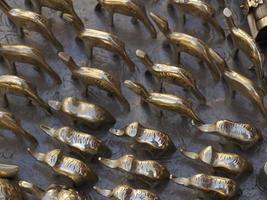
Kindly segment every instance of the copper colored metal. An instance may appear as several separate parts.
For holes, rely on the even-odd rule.
[[[0,177],[3,178],[10,178],[16,176],[18,174],[19,168],[17,165],[4,163],[0,163]]]

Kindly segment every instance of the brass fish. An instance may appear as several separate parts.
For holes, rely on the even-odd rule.
[[[220,152],[215,149],[211,146],[207,146],[207,147],[203,149],[199,152],[197,153],[188,151],[184,149],[181,149],[181,153],[185,156],[194,160],[198,160],[205,164],[212,167],[216,169],[220,169],[229,173],[234,174],[240,175],[246,172],[251,172],[253,168],[251,164],[245,159],[239,155],[238,154],[230,153],[226,153]]]
[[[172,180],[176,183],[183,186],[188,187],[195,189],[201,190],[205,192],[213,194],[217,197],[225,199],[230,199],[236,196],[237,196],[240,191],[238,186],[236,182],[234,180],[226,178],[216,176],[212,176],[204,174],[198,174],[191,177],[185,178],[184,177],[180,178],[176,178],[175,176],[171,175],[170,178]]]
[[[236,26],[235,22],[234,21],[232,12],[229,8],[225,8],[223,13],[229,28],[231,37],[233,41],[235,47],[239,49],[244,52],[251,61],[252,62],[256,72],[258,81],[261,86],[266,89],[266,78],[264,72],[263,66],[264,64],[264,60],[263,56],[260,51],[260,50],[255,41],[249,34],[242,29]]]
[[[37,152],[32,151],[29,147],[28,149],[29,153],[37,160],[49,166],[57,173],[61,175],[65,176],[69,178],[77,185],[79,185],[87,181],[92,182],[96,182],[98,178],[97,177],[87,164],[75,158],[69,157],[64,155],[62,151],[60,149],[56,149],[49,151],[45,153]]]
[[[75,97],[67,97],[60,101],[51,100],[47,103],[55,110],[60,111],[75,121],[81,122],[88,126],[96,128],[105,123],[112,124],[116,122],[116,119],[112,116],[113,115],[103,108],[95,104],[87,102],[88,101],[79,100]]]
[[[130,108],[130,106],[127,100],[123,95],[121,90],[120,83],[108,73],[102,70],[96,68],[88,67],[79,67],[75,62],[72,57],[67,54],[63,52],[61,52],[58,54],[60,58],[66,65],[70,70],[71,71],[73,76],[79,80],[84,84],[86,88],[85,93],[87,96],[88,92],[88,86],[96,86],[106,91],[117,98],[125,107],[128,111]]]
[[[63,18],[73,24],[76,30],[77,34],[77,38],[83,41],[89,59],[92,59],[93,55],[93,49],[96,47],[104,49],[108,51],[111,51],[120,56],[125,62],[128,66],[131,72],[132,70],[132,73],[135,69],[135,65],[131,59],[130,58],[125,49],[125,44],[116,35],[106,32],[98,30],[92,29],[87,29],[85,28],[83,23],[80,23],[74,19],[71,15],[65,14],[64,13]]]
[[[196,81],[192,74],[188,71],[180,67],[172,66],[165,64],[155,64],[145,52],[141,50],[137,50],[136,53],[137,56],[147,68],[150,73],[159,79],[165,81],[165,80],[172,83],[176,84],[191,92],[201,103],[205,104],[206,100],[205,96],[201,93],[196,84]]]
[[[45,133],[63,143],[71,147],[80,151],[81,152],[93,155],[102,155],[110,151],[101,140],[87,133],[77,131],[69,127],[53,128],[43,125],[39,126]]]
[[[171,151],[176,148],[175,147],[171,139],[167,134],[157,130],[144,127],[143,125],[138,122],[132,122],[124,128],[122,129],[118,129],[110,128],[109,132],[115,135],[120,137],[123,136],[127,136],[133,138],[136,142],[141,144],[142,146],[144,145],[152,152],[156,152],[156,154],[161,154],[166,153]]]
[[[53,44],[58,51],[63,51],[63,47],[61,43],[57,40],[52,31],[50,27],[51,27],[47,18],[37,13],[30,11],[17,8],[12,8],[4,1],[6,0],[1,0],[0,3],[0,8],[8,17],[17,27],[21,37],[24,37],[24,29],[40,33],[46,39]]]
[[[25,80],[17,76],[11,75],[4,75],[0,76],[0,90],[3,95],[5,106],[8,107],[9,103],[8,104],[7,93],[11,93],[17,95],[24,96],[31,101],[35,101],[39,106],[43,108],[46,112],[51,113],[51,111],[49,105],[41,99],[37,93],[37,90],[29,83]]]
[[[209,22],[224,38],[225,36],[225,34],[223,29],[220,25],[216,20],[215,16],[216,10],[208,3],[202,0],[169,0],[168,3],[169,6],[172,6],[177,8],[183,12],[185,13],[183,17],[184,17],[184,23],[186,22],[185,18],[185,14],[187,14],[195,16],[201,18],[206,22]]]
[[[163,181],[168,179],[169,175],[169,173],[167,169],[162,165],[159,162],[151,160],[139,160],[132,155],[125,155],[115,160],[99,157],[100,164],[101,163],[107,167],[114,169],[119,169],[124,172],[130,175],[135,176],[145,182],[151,184],[159,183]]]
[[[211,56],[217,53],[211,48],[203,41],[197,38],[187,34],[179,32],[172,32],[169,27],[167,20],[153,13],[150,13],[150,15],[157,26],[164,35],[171,46],[173,53],[174,59],[178,62],[177,58],[178,58],[177,54],[179,54],[179,58],[181,52],[184,52],[196,57],[197,58],[206,63],[214,79],[214,80],[218,81],[220,79],[221,75],[219,70],[219,66],[216,66],[211,58]]]
[[[17,44],[1,44],[0,42],[0,57],[2,57],[8,66],[10,70],[13,75],[16,75],[17,73],[15,62],[18,62],[25,63],[33,65],[35,69],[40,70],[38,69],[42,69],[45,71],[53,78],[59,83],[61,83],[61,80],[59,76],[47,63],[40,50],[37,49],[27,45]]]
[[[137,20],[141,21],[150,33],[153,38],[157,38],[157,33],[155,28],[147,15],[147,12],[145,6],[139,2],[135,0],[97,0],[98,2],[97,7],[96,5],[96,10],[99,10],[99,8],[104,8],[109,14],[111,27],[112,26],[114,25],[114,14],[120,14],[132,17],[134,19],[133,23]]]
[[[7,179],[4,179],[0,178],[0,195],[1,199],[6,200],[25,200],[25,197],[19,186],[15,183],[14,183]]]
[[[157,93],[153,92],[149,93],[144,87],[144,86],[138,83],[130,81],[131,80],[127,80],[124,82],[127,87],[142,98],[142,100],[148,103],[156,106],[160,108],[173,111],[178,113],[193,120],[195,123],[199,124],[203,124],[203,122],[198,116],[192,109],[192,103],[189,101],[181,97],[176,96],[171,94]]]
[[[38,142],[34,136],[33,136],[25,130],[22,127],[19,120],[17,120],[15,116],[11,113],[3,111],[0,110],[0,128],[7,129],[12,131],[17,134],[22,136],[32,144],[35,146],[38,145]]]
[[[57,185],[53,184],[51,185],[45,190],[31,183],[24,181],[19,181],[19,186],[27,193],[28,193],[41,200],[86,200],[90,200],[90,198],[86,198],[85,196],[81,194],[73,188],[62,185]]]
[[[147,200],[160,200],[160,198],[155,194],[147,190],[141,189],[135,189],[127,185],[119,185],[117,186],[111,190],[105,189],[100,188],[96,186],[94,186],[94,188],[96,191],[96,192],[105,197],[112,198],[114,198],[118,200],[140,200],[138,199]]]
[[[211,124],[206,124],[198,126],[195,126],[201,131],[207,133],[215,134],[216,135],[221,136],[228,139],[233,141],[237,144],[242,147],[250,147],[255,146],[262,138],[262,133],[250,124],[240,123],[228,120],[221,120]]]
[[[17,165],[12,164],[0,163],[0,177],[3,178],[10,178],[16,176],[18,174],[19,168]]]

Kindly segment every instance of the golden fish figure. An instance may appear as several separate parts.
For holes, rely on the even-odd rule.
[[[49,113],[51,113],[50,107],[49,107],[47,103],[42,100],[37,93],[37,90],[29,83],[25,80],[17,76],[11,75],[4,75],[0,76],[0,91],[1,91],[3,95],[4,101],[6,107],[9,105],[7,97],[7,93],[11,93],[17,95],[24,96],[31,101],[29,102],[34,101],[41,107],[46,111]]]
[[[18,62],[30,64],[34,66],[37,70],[42,69],[45,71],[53,78],[59,83],[61,83],[61,80],[59,76],[47,63],[40,50],[37,49],[27,45],[18,44],[20,45],[14,44],[0,44],[0,58],[1,56],[9,67],[12,74],[16,75],[17,73],[15,62]]]
[[[185,156],[194,160],[198,160],[205,164],[206,164],[216,169],[220,169],[227,172],[234,174],[240,175],[246,172],[251,172],[252,170],[252,166],[247,160],[243,158],[239,155],[231,153],[226,153],[220,152],[215,149],[211,146],[208,146],[197,153],[188,151],[184,149],[181,149],[181,153]]]
[[[93,48],[97,47],[100,48],[110,51],[114,52],[114,53],[119,55],[125,62],[128,66],[131,71],[135,71],[135,65],[131,59],[130,58],[125,49],[125,44],[116,35],[106,32],[98,30],[92,29],[87,29],[85,28],[83,23],[80,23],[73,18],[73,16],[64,13],[63,18],[73,24],[76,30],[77,34],[77,38],[83,41],[89,59],[92,59],[93,53]]]
[[[230,199],[236,196],[237,196],[240,191],[238,186],[236,182],[234,180],[226,178],[216,176],[212,176],[204,174],[198,174],[191,177],[185,178],[186,177],[178,178],[174,177],[176,176],[171,175],[170,178],[172,180],[176,183],[183,186],[188,187],[195,189],[201,190],[205,192],[213,194],[218,197],[221,198],[226,199]]]
[[[206,21],[210,23],[224,38],[225,36],[225,34],[223,29],[217,21],[216,22],[215,15],[216,11],[215,10],[210,4],[202,0],[169,0],[168,4],[178,8],[180,10],[185,13],[183,17],[184,17],[184,24],[185,22],[185,14],[189,14],[203,19],[206,23]]]
[[[127,185],[119,185],[117,186],[111,190],[105,189],[100,188],[96,186],[94,186],[94,188],[96,191],[96,192],[105,197],[112,198],[114,198],[118,200],[130,200],[128,199],[135,200],[140,200],[138,199],[147,200],[160,200],[160,198],[155,194],[147,190],[141,189],[135,189]]]
[[[17,165],[2,163],[0,163],[0,177],[3,178],[9,178],[13,177],[18,174],[19,168]]]
[[[7,179],[4,179],[0,178],[0,195],[1,199],[6,200],[25,200],[25,197],[19,186],[15,183],[14,183]]]
[[[221,136],[230,140],[231,140],[237,144],[242,147],[251,147],[255,145],[262,139],[262,135],[260,131],[259,131],[254,127],[250,124],[240,123],[228,120],[221,120],[211,124],[206,124],[198,126],[196,127],[201,131],[207,133],[215,134],[216,135]]]
[[[61,175],[65,176],[69,178],[77,185],[79,185],[87,181],[93,182],[97,181],[97,177],[87,164],[75,158],[69,157],[64,155],[62,151],[60,149],[56,149],[49,151],[45,153],[38,152],[34,152],[30,149],[28,148],[29,153],[37,160],[48,165],[49,166],[57,173]]]
[[[7,129],[13,131],[13,132],[26,138],[31,144],[36,145],[38,144],[38,141],[32,135],[22,128],[22,127],[19,120],[17,120],[13,114],[8,112],[2,111],[0,109],[0,128]]]
[[[201,40],[197,38],[184,33],[178,32],[172,32],[169,27],[167,20],[153,13],[149,13],[157,26],[167,39],[172,48],[173,52],[174,59],[178,62],[177,59],[178,58],[177,54],[179,54],[179,58],[181,52],[184,52],[196,57],[202,61],[200,62],[204,61],[207,65],[214,79],[218,81],[219,80],[221,75],[219,70],[218,67],[220,66],[216,66],[211,58],[211,56],[217,53],[204,42]]]
[[[125,85],[136,94],[140,96],[142,100],[148,103],[156,106],[160,108],[173,111],[178,113],[193,120],[196,124],[203,124],[203,122],[198,116],[192,109],[192,103],[189,101],[181,97],[176,96],[171,94],[157,93],[154,92],[150,93],[144,88],[144,86],[138,83],[130,81],[131,80],[125,80]]]
[[[263,115],[267,118],[267,113],[266,108],[265,108],[263,99],[264,97],[264,90],[257,86],[257,85],[254,81],[239,73],[233,70],[227,70],[223,73],[223,77],[227,84],[228,84],[230,95],[234,95],[236,91],[238,91],[244,96],[248,98],[253,104],[257,106]]]
[[[8,17],[17,27],[20,32],[21,37],[24,37],[24,28],[29,30],[32,31],[40,33],[40,34],[54,45],[57,50],[62,51],[63,51],[63,47],[61,43],[57,40],[52,31],[50,27],[51,27],[47,18],[34,12],[21,9],[15,8],[12,9],[5,1],[6,0],[1,0],[0,3],[0,8]]]
[[[223,13],[224,13],[225,18],[229,28],[231,37],[234,43],[234,46],[239,49],[243,51],[251,61],[253,64],[253,68],[254,66],[257,76],[257,78],[261,86],[266,89],[266,78],[265,76],[263,67],[264,63],[263,55],[261,54],[260,50],[255,41],[250,35],[240,28],[236,26],[235,22],[234,21],[232,12],[229,8],[225,8]]]
[[[196,98],[202,103],[205,104],[206,100],[205,96],[201,93],[196,84],[196,81],[193,76],[190,72],[180,67],[172,66],[164,64],[154,64],[154,63],[146,53],[140,50],[137,50],[136,53],[137,56],[147,68],[149,72],[159,79],[162,80],[170,82],[176,84],[193,93]]]
[[[80,152],[87,153],[93,155],[99,155],[104,154],[110,151],[101,140],[87,133],[77,131],[69,127],[53,128],[43,125],[39,126],[45,133],[63,143],[66,144],[71,147],[80,151]]]
[[[27,193],[28,193],[41,200],[67,200],[65,199],[72,200],[90,200],[90,197],[89,199],[85,197],[85,196],[81,194],[73,188],[62,185],[57,185],[53,184],[51,185],[45,190],[31,183],[24,181],[19,181],[19,186]]]
[[[96,5],[96,10],[99,10],[99,8],[104,8],[109,14],[110,18],[110,22],[113,27],[114,23],[114,14],[116,13],[128,16],[133,17],[134,21],[139,20],[141,21],[150,33],[153,38],[157,38],[157,34],[156,30],[147,15],[146,9],[144,5],[135,0],[97,0],[98,2],[97,7]]]
[[[100,164],[101,163],[107,167],[114,169],[119,169],[124,172],[130,175],[135,176],[145,182],[150,184],[158,183],[168,179],[169,175],[169,173],[167,169],[162,165],[156,161],[150,160],[139,160],[132,155],[125,155],[115,160],[99,157]]]
[[[122,129],[118,129],[110,128],[109,132],[115,135],[120,137],[123,136],[127,136],[132,138],[143,146],[144,145],[152,152],[157,152],[156,154],[166,153],[172,151],[175,147],[171,139],[167,134],[160,131],[144,127],[143,125],[138,122],[132,122],[124,128]]]
[[[97,127],[105,123],[109,123],[111,124],[115,123],[116,119],[112,116],[112,114],[107,111],[103,108],[95,104],[85,101],[79,100],[75,97],[67,97],[60,101],[51,100],[47,103],[55,110],[60,111],[75,121],[79,121],[89,126],[93,127]]]
[[[108,73],[102,70],[96,68],[88,67],[79,67],[73,59],[72,57],[67,54],[63,52],[61,52],[58,54],[61,59],[71,71],[73,76],[81,81],[85,86],[86,87],[85,92],[86,96],[88,93],[88,86],[96,86],[106,91],[112,95],[114,95],[125,107],[128,111],[130,108],[130,106],[127,100],[123,95],[121,91],[120,82],[118,81],[114,78]]]

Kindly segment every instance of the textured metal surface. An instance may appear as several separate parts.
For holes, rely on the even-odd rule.
[[[79,64],[83,65],[87,64],[107,71],[117,78],[122,82],[126,79],[135,80],[156,91],[160,89],[160,83],[145,74],[145,68],[135,56],[135,50],[139,48],[146,51],[155,62],[171,63],[170,50],[162,48],[163,35],[159,34],[157,40],[152,39],[141,23],[135,26],[130,23],[130,18],[116,15],[115,20],[115,27],[111,30],[105,15],[94,13],[95,0],[80,0],[75,2],[75,8],[87,27],[114,32],[125,42],[127,50],[139,69],[133,74],[129,73],[127,67],[123,61],[115,57],[109,52],[97,48],[94,52],[94,59],[88,62],[84,51],[74,40],[75,33],[73,28],[62,20],[55,11],[43,9],[45,15],[50,18],[53,30],[58,38],[65,47],[65,51],[71,54]],[[118,122],[115,127],[120,128],[133,121],[139,121],[148,127],[157,128],[169,134],[178,148],[185,147],[193,151],[197,151],[208,145],[213,145],[219,150],[238,153],[252,162],[254,169],[253,173],[238,179],[244,194],[238,199],[245,200],[249,199],[262,200],[267,199],[267,194],[260,191],[256,186],[256,178],[257,174],[267,159],[267,146],[265,141],[252,150],[243,151],[234,146],[227,144],[221,145],[224,141],[215,136],[202,134],[192,127],[189,121],[185,123],[176,113],[164,112],[161,118],[158,110],[153,107],[140,104],[139,98],[123,86],[122,91],[131,104],[131,113],[123,113],[118,104],[104,93],[94,89],[90,90],[89,100],[100,104],[109,109],[116,117]],[[186,69],[190,70],[197,79],[201,89],[208,100],[208,106],[198,106],[198,102],[191,95],[184,92],[181,88],[168,84],[164,84],[165,90],[191,99],[204,122],[212,122],[225,118],[242,122],[248,122],[252,123],[261,130],[264,136],[267,129],[267,123],[258,110],[251,105],[249,101],[238,94],[235,100],[230,104],[225,103],[225,88],[223,82],[215,83],[206,67],[200,66],[196,59],[182,53],[182,63]],[[46,75],[40,75],[31,68],[24,65],[18,65],[19,74],[36,85],[40,94],[45,100],[54,99],[60,100],[64,97],[74,95],[80,98],[82,93],[82,86],[71,79],[71,73],[63,63],[59,60],[53,47],[38,34],[28,33],[25,39],[21,41],[17,38],[16,30],[12,27],[4,14],[0,13],[0,42],[16,43],[20,42],[33,45],[41,49],[51,65],[60,75],[63,80],[63,85],[53,85],[53,81]],[[168,18],[171,26],[176,30],[192,34],[204,40],[226,58],[229,65],[255,79],[255,75],[247,70],[249,64],[242,54],[235,60],[231,59],[231,47],[227,42],[227,40],[223,41],[213,28],[202,24],[199,19],[192,17],[187,17],[187,23],[183,27],[180,14],[176,11],[174,15],[167,12],[166,1],[143,0],[148,10],[152,11]],[[29,181],[45,188],[51,183],[72,184],[69,180],[57,175],[48,167],[35,161],[27,152],[23,143],[8,131],[1,131],[0,146],[0,161],[17,163],[20,167],[19,179]],[[37,138],[40,144],[37,150],[46,151],[58,147],[63,148],[68,155],[78,156],[69,149],[49,137],[40,130],[39,125],[44,124],[57,127],[70,124],[63,116],[56,114],[49,116],[33,105],[29,107],[23,98],[12,97],[9,110],[21,118],[23,127]],[[199,172],[211,173],[211,169],[184,158],[178,151],[171,155],[158,159],[163,164],[176,176],[190,176]],[[112,149],[112,157],[117,158],[127,153],[133,153],[140,159],[151,158],[137,149],[133,150],[130,147],[131,141],[127,138],[119,138],[110,134],[105,129],[96,131],[81,127],[76,127],[83,131],[87,131],[100,138]],[[118,184],[127,182],[127,177],[118,171],[109,169],[98,164],[96,160],[88,158],[87,162],[99,176],[98,186],[105,188],[112,188]],[[175,199],[192,200],[202,195],[197,192],[174,184],[170,182],[151,189],[163,199]],[[228,1],[228,5],[236,14],[236,19],[239,25],[248,31],[247,25],[239,7],[240,1]],[[210,1],[217,10],[217,19],[226,27],[223,18],[221,0]],[[89,194],[93,199],[104,200],[104,198],[95,193],[90,185],[84,185],[79,189]],[[23,0],[8,0],[13,7],[24,7]],[[128,181],[134,187],[146,187],[139,182]],[[1,74],[9,72],[1,61]]]

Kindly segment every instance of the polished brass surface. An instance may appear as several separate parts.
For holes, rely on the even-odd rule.
[[[94,173],[89,167],[89,166],[82,161],[72,157],[65,156],[61,150],[59,149],[55,149],[44,153],[33,151],[30,149],[28,149],[29,153],[37,160],[49,166],[56,172],[61,175],[65,176],[69,178],[77,185],[79,185],[87,181],[92,182],[93,182],[97,181],[97,177]]]
[[[81,194],[73,188],[61,185],[54,185],[56,184],[51,185],[45,190],[44,190],[33,184],[25,181],[19,181],[19,186],[27,193],[28,193],[41,200],[90,200],[90,198],[87,198]]]
[[[144,127],[143,125],[138,122],[133,122],[128,125],[122,129],[118,129],[110,128],[109,132],[119,137],[126,136],[133,138],[136,142],[140,144],[140,147],[136,147],[139,149],[144,148],[148,149],[149,152],[158,156],[167,153],[172,152],[175,148],[175,147],[171,139],[167,134],[157,130]]]
[[[209,22],[224,38],[225,36],[225,34],[223,29],[220,25],[216,20],[215,15],[216,11],[210,4],[205,1],[201,0],[168,0],[168,5],[170,6],[176,7],[180,10],[185,13],[183,17],[184,17],[184,23],[186,22],[186,18],[185,14],[187,14],[195,16],[201,18],[206,22]]]
[[[114,198],[118,200],[140,200],[138,199],[147,200],[160,200],[160,198],[155,194],[147,190],[141,189],[135,189],[127,185],[119,185],[117,186],[111,190],[105,189],[99,188],[101,187],[94,186],[94,188],[96,191],[96,192],[105,197],[112,198]]]
[[[108,124],[112,123],[111,124],[115,123],[116,119],[112,116],[113,115],[103,108],[95,104],[87,102],[88,101],[79,100],[75,97],[67,97],[60,101],[51,100],[47,103],[55,110],[60,111],[75,121],[73,122],[81,122],[88,126],[95,128],[99,127],[99,126],[107,123]]]
[[[80,151],[81,152],[93,155],[103,155],[110,152],[110,151],[101,140],[87,133],[75,130],[69,127],[52,128],[41,124],[40,128],[47,134],[61,142],[71,147]]]
[[[22,128],[22,127],[19,120],[17,120],[13,114],[8,112],[2,111],[0,109],[0,128],[7,129],[13,131],[13,132],[26,138],[32,145],[36,146],[38,143],[38,141],[32,135]]]
[[[165,64],[155,64],[145,52],[141,50],[137,50],[136,53],[137,56],[141,61],[147,68],[149,72],[160,80],[165,81],[167,81],[178,85],[189,91],[203,104],[205,104],[206,100],[205,96],[201,93],[197,86],[196,81],[192,74],[188,71],[180,67],[173,66]]]
[[[7,97],[7,93],[9,93],[17,95],[24,96],[28,99],[29,99],[29,102],[33,101],[35,102],[46,111],[46,112],[51,113],[51,111],[47,103],[42,100],[37,93],[37,90],[29,83],[25,80],[17,76],[11,75],[3,75],[1,76],[0,77],[0,90],[3,96],[5,105],[3,106],[8,107],[9,105],[9,103]]]
[[[201,190],[205,192],[214,194],[214,195],[218,197],[214,199],[221,198],[230,199],[239,194],[239,189],[237,184],[234,180],[222,177],[206,175],[207,174],[198,174],[191,177],[185,178],[176,178],[175,176],[171,175],[171,180],[180,185],[181,185],[195,189]]]
[[[51,27],[47,18],[37,13],[30,11],[17,8],[13,8],[13,9],[4,1],[6,0],[1,0],[0,3],[0,8],[8,17],[17,27],[19,32],[20,32],[21,37],[24,37],[24,29],[40,33],[43,37],[47,39],[51,44],[53,44],[58,51],[63,51],[63,47],[61,43],[57,40],[53,33],[51,29]]]
[[[17,184],[12,182],[7,179],[4,179],[0,178],[0,196],[2,200],[25,200],[24,194],[23,193],[20,188]]]
[[[17,165],[12,164],[0,163],[0,177],[3,178],[8,178],[16,176],[18,174],[19,168]]]
[[[232,141],[238,145],[242,147],[250,147],[255,146],[262,138],[262,133],[250,124],[241,123],[228,120],[221,120],[212,124],[208,124],[197,126],[198,129],[203,132],[208,133],[209,133],[224,137]]]
[[[111,27],[112,26],[114,25],[114,14],[116,14],[116,13],[128,16],[133,17],[134,23],[136,20],[140,20],[148,30],[153,38],[157,38],[157,34],[156,30],[147,15],[146,9],[144,5],[135,0],[97,0],[98,2],[97,7],[96,5],[96,10],[103,8],[109,13]]]
[[[157,26],[164,35],[165,36],[173,51],[174,60],[178,62],[178,57],[180,57],[180,53],[184,52],[196,57],[202,61],[200,62],[205,62],[207,65],[212,75],[215,80],[219,80],[221,75],[219,69],[220,66],[217,66],[212,59],[213,56],[217,56],[217,53],[206,44],[206,43],[199,39],[190,35],[184,33],[178,32],[172,32],[169,27],[167,20],[153,13],[149,13]]]
[[[73,16],[66,14],[63,15],[63,16],[65,20],[71,22],[76,30],[77,34],[77,38],[83,41],[84,45],[86,49],[87,53],[89,59],[92,59],[93,53],[93,49],[96,47],[111,51],[120,56],[126,63],[131,71],[135,71],[135,65],[131,59],[130,58],[125,49],[125,44],[115,35],[114,34],[98,30],[85,28],[83,23],[80,23],[73,18]]]
[[[229,28],[231,37],[233,41],[235,47],[243,51],[251,61],[252,62],[256,72],[258,81],[261,86],[262,87],[266,90],[267,85],[266,78],[264,72],[263,66],[264,62],[263,56],[260,51],[260,50],[255,41],[249,34],[242,29],[236,26],[235,22],[234,21],[232,12],[229,8],[225,8],[223,13]]]
[[[216,169],[219,169],[228,172],[228,173],[240,175],[246,172],[251,172],[252,170],[252,165],[245,159],[239,155],[238,154],[230,153],[226,153],[217,151],[216,149],[211,146],[207,146],[207,147],[198,152],[197,153],[188,151],[185,149],[181,149],[181,153],[185,156],[194,160],[198,160]]]
[[[88,94],[88,86],[96,86],[106,91],[110,94],[116,97],[125,107],[128,111],[130,108],[130,106],[127,100],[123,95],[121,91],[120,82],[114,78],[108,73],[102,70],[95,68],[89,67],[79,67],[75,62],[72,57],[67,54],[63,52],[61,52],[58,54],[61,59],[71,71],[73,76],[74,77],[81,81],[85,86],[85,91],[86,97]]]
[[[169,173],[167,169],[162,165],[159,162],[151,160],[139,160],[135,157],[132,155],[125,155],[115,160],[99,157],[99,162],[106,166],[107,167],[114,169],[119,169],[124,172],[140,179],[146,183],[149,184],[157,184],[163,181],[168,179],[169,175]]]
[[[40,50],[37,49],[27,45],[17,44],[1,44],[0,42],[0,57],[2,57],[8,66],[10,70],[11,73],[15,75],[17,74],[17,71],[15,63],[17,62],[30,64],[34,66],[34,68],[38,70],[41,69],[45,71],[53,78],[59,83],[61,83],[61,80],[59,76],[47,63]]]
[[[193,120],[194,122],[198,124],[202,124],[203,122],[198,116],[192,109],[192,103],[188,100],[171,94],[157,93],[154,92],[150,93],[140,84],[129,80],[125,80],[125,85],[136,94],[140,96],[142,100],[148,103],[156,106],[160,108],[173,111],[178,113]]]

